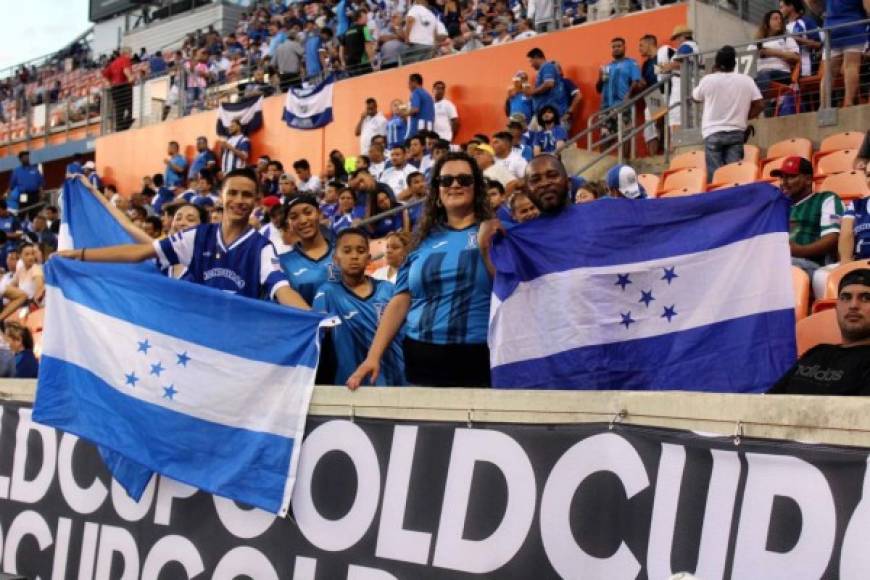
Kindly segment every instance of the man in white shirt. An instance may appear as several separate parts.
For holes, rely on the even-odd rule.
[[[322,188],[321,182],[319,177],[312,174],[309,162],[305,159],[301,159],[294,162],[293,167],[298,179],[297,189],[301,193],[307,193],[317,195],[321,192]]]
[[[383,114],[378,111],[377,103],[375,99],[370,97],[366,101],[366,106],[355,128],[355,135],[360,138],[360,155],[368,155],[372,137],[379,135],[386,136],[386,132],[387,120]]]
[[[527,162],[523,157],[521,152],[513,148],[513,137],[510,132],[504,131],[495,134],[491,141],[491,145],[494,152],[494,163],[503,167],[509,171],[516,179],[522,179],[525,174]]]
[[[524,40],[536,36],[536,32],[532,28],[528,20],[523,18],[520,18],[517,23],[517,31],[514,37],[515,40]]]
[[[417,172],[416,168],[407,163],[407,151],[405,145],[395,145],[390,152],[390,159],[391,165],[382,172],[379,181],[389,186],[396,195],[399,200],[406,200],[407,178],[412,173]]]
[[[405,37],[409,46],[409,63],[429,57],[437,42],[446,36],[446,30],[443,25],[429,8],[427,0],[416,0],[406,15]]]
[[[755,118],[762,111],[764,104],[761,93],[752,78],[742,73],[734,72],[736,64],[736,52],[734,48],[726,45],[717,52],[715,59],[714,72],[703,77],[692,93],[693,100],[704,104],[702,120],[702,134],[705,144],[705,153],[708,181],[712,180],[713,173],[722,165],[739,161],[743,159],[744,134],[750,118]]]
[[[451,143],[453,138],[457,133],[459,129],[459,118],[456,106],[449,100],[445,99],[446,86],[444,82],[439,80],[433,84],[433,92],[435,115],[433,130],[437,133],[439,137]]]
[[[495,156],[493,148],[490,145],[483,143],[476,148],[473,155],[485,178],[496,181],[503,185],[508,195],[512,194],[514,190],[521,182],[507,169],[504,166],[495,164]]]

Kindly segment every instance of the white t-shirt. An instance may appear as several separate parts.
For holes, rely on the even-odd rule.
[[[458,113],[454,104],[450,101],[446,99],[434,102],[435,119],[433,129],[441,138],[451,142],[453,137],[452,127],[450,120],[458,118]]]
[[[407,188],[407,177],[418,170],[415,167],[407,163],[400,169],[393,167],[385,169],[380,177],[379,181],[389,186],[397,197],[401,191]]]
[[[693,99],[704,103],[702,121],[702,136],[706,138],[716,133],[728,131],[741,131],[746,130],[749,112],[752,101],[763,99],[754,80],[746,74],[731,72],[718,72],[704,76],[697,87],[693,91]]]
[[[389,265],[385,265],[373,271],[372,276],[373,278],[379,280],[384,280],[389,282],[395,284],[397,277],[398,270],[395,271],[391,277],[390,272],[389,274],[390,267]]]
[[[512,150],[506,158],[500,158],[494,155],[494,161],[495,165],[499,165],[509,170],[514,177],[521,180],[525,174],[526,167],[528,163],[522,155],[515,150]]]
[[[367,155],[370,147],[371,140],[374,136],[379,135],[386,136],[386,132],[387,120],[383,114],[379,112],[374,116],[365,118],[362,123],[360,135],[360,155]]]
[[[381,181],[381,176],[385,170],[387,161],[385,160],[378,163],[371,162],[369,168],[369,173],[374,177],[376,181]]]
[[[299,191],[305,193],[316,194],[320,192],[322,188],[321,181],[319,177],[312,174],[309,179],[305,181],[299,180],[297,187]]]
[[[412,44],[431,46],[435,46],[435,36],[438,20],[432,11],[422,5],[414,4],[405,16],[415,19],[408,36],[408,42]]]
[[[514,38],[516,40],[522,40],[530,38],[536,36],[536,32],[532,30],[528,30],[517,34]]]
[[[485,178],[497,181],[501,183],[505,188],[510,183],[516,180],[513,174],[506,168],[498,164],[494,164],[482,172]]]
[[[784,60],[778,57],[758,57],[757,71],[773,70],[777,70],[789,73],[792,71],[792,66]],[[771,40],[762,43],[762,48],[774,49],[779,51],[792,52],[799,56],[800,49],[794,38],[790,38]],[[756,50],[756,45],[750,45],[749,50]]]

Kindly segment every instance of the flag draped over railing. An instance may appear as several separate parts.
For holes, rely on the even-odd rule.
[[[238,120],[243,134],[247,136],[259,130],[262,126],[263,122],[262,105],[264,100],[263,96],[255,96],[242,99],[234,103],[230,102],[221,102],[218,112],[218,116],[216,124],[216,131],[219,136],[224,137],[230,136],[229,129],[230,123],[234,120]]]

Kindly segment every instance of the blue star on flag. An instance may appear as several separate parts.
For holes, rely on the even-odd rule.
[[[137,352],[141,352],[147,355],[148,351],[152,346],[146,338],[144,341],[139,341],[138,343],[138,347]]]
[[[641,291],[642,296],[638,302],[644,303],[646,307],[649,307],[650,302],[654,301],[655,299],[653,296],[652,290],[647,291]]]
[[[163,398],[171,400],[174,400],[174,395],[178,392],[171,383],[168,387],[163,387],[164,393]]]
[[[159,377],[161,373],[165,370],[166,370],[162,365],[160,361],[159,361],[155,364],[150,365],[151,369],[149,374],[157,376]]]
[[[670,307],[664,307],[664,312],[660,317],[667,318],[669,323],[671,322],[672,318],[678,314],[675,310],[675,305],[671,305]]]
[[[624,314],[620,312],[620,315],[622,319],[620,323],[621,324],[625,325],[626,329],[628,329],[630,325],[636,322],[635,320],[631,318],[631,312],[629,311],[629,312]]]
[[[188,356],[186,351],[183,353],[175,355],[177,356],[177,364],[186,367],[188,362],[192,359]]]
[[[675,266],[670,268],[663,268],[664,272],[664,276],[660,280],[666,280],[670,286],[673,279],[679,277],[675,272]]]
[[[130,386],[135,387],[136,384],[140,379],[136,376],[135,371],[129,374],[125,374],[125,384]]]
[[[630,274],[617,274],[618,280],[614,285],[620,285],[624,292],[626,286],[632,283],[630,279]]]

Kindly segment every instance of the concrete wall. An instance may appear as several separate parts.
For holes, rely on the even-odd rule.
[[[824,138],[830,135],[846,131],[856,131],[865,132],[870,126],[870,105],[861,105],[837,110],[837,123],[829,126],[820,127],[818,122],[816,113],[806,113],[776,118],[752,120],[752,124],[756,130],[756,134],[750,142],[764,149],[772,144],[782,140],[798,136],[810,139],[816,148]]]
[[[689,23],[695,33],[695,38],[700,47],[701,51],[715,50],[725,44],[737,45],[739,43],[750,40],[754,35],[757,25],[744,21],[734,14],[715,5],[693,0],[689,4]]]

